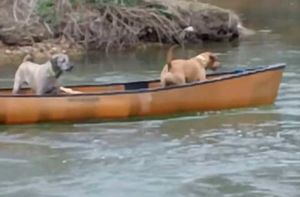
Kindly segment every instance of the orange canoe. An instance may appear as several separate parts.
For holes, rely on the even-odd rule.
[[[191,112],[198,112],[257,106],[262,105],[270,105],[275,101],[285,65],[283,64],[279,64],[269,66],[256,68],[235,70],[231,72],[226,72],[214,74],[210,74],[207,80],[183,85],[165,88],[161,88],[158,80],[135,82],[94,85],[82,85],[69,87],[84,93],[73,95],[41,96],[32,95],[29,90],[24,89],[24,94],[20,95],[11,95],[11,89],[0,89],[0,123],[5,124],[25,124],[43,122],[70,122],[93,120],[102,120],[123,119],[131,117],[140,117],[170,115]]]

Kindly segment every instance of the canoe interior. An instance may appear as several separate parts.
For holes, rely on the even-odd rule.
[[[80,91],[84,94],[99,94],[106,93],[121,92],[141,90],[150,90],[154,89],[161,88],[160,81],[158,80],[152,80],[148,81],[144,81],[132,82],[123,83],[101,84],[85,85],[65,86],[74,90]],[[233,71],[228,72],[214,73],[208,74],[207,79],[205,80],[212,81],[215,79],[219,79],[248,74],[249,73],[258,72],[275,69],[283,69],[285,66],[285,64],[278,64],[269,66],[244,69],[237,69]],[[0,96],[16,96],[11,94],[12,88],[0,88]],[[29,88],[23,88],[21,94],[17,96],[35,96]],[[67,96],[63,93],[56,96]]]
[[[146,81],[132,82],[124,83],[104,84],[85,85],[75,86],[65,86],[74,90],[80,91],[87,94],[90,93],[102,93],[120,91],[126,91],[148,89],[155,89],[161,87],[160,85],[160,81],[158,80],[154,80],[150,81]],[[208,80],[215,79],[213,78],[227,77],[234,74],[222,73],[215,73],[217,74],[212,74],[208,76]],[[0,96],[3,95],[11,95],[12,89],[10,88],[1,88],[0,91]],[[23,88],[21,92],[21,95],[33,95],[32,91],[28,88]]]

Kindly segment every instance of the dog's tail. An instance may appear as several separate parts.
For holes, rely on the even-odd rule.
[[[29,54],[25,55],[25,56],[22,61],[22,63],[29,61],[33,61],[33,57],[32,54]]]
[[[172,66],[173,55],[173,51],[177,46],[178,48],[178,45],[174,45],[170,47],[167,54],[167,60],[168,72],[170,70]]]

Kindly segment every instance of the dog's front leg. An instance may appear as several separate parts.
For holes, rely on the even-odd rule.
[[[21,82],[20,78],[16,76],[14,82],[12,93],[13,94],[19,94],[20,92],[22,82]]]
[[[82,93],[82,92],[74,90],[73,90],[70,88],[66,88],[61,86],[60,88],[60,92],[61,91],[67,94],[77,94]]]
[[[38,95],[40,96],[46,94],[47,94],[47,92],[43,92],[45,91],[41,88],[37,88],[35,92],[37,96]]]

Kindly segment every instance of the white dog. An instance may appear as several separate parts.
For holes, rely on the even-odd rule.
[[[22,63],[17,70],[15,74],[14,84],[13,89],[13,94],[19,94],[21,89],[24,84],[28,85],[34,92],[34,93],[38,95],[53,94],[57,94],[61,91],[71,94],[76,93],[80,93],[68,88],[61,87],[58,82],[58,78],[60,77],[63,72],[72,70],[73,66],[70,62],[68,55],[60,53],[58,54],[53,54],[50,60],[45,63],[40,65],[29,61],[30,55],[25,56]]]

